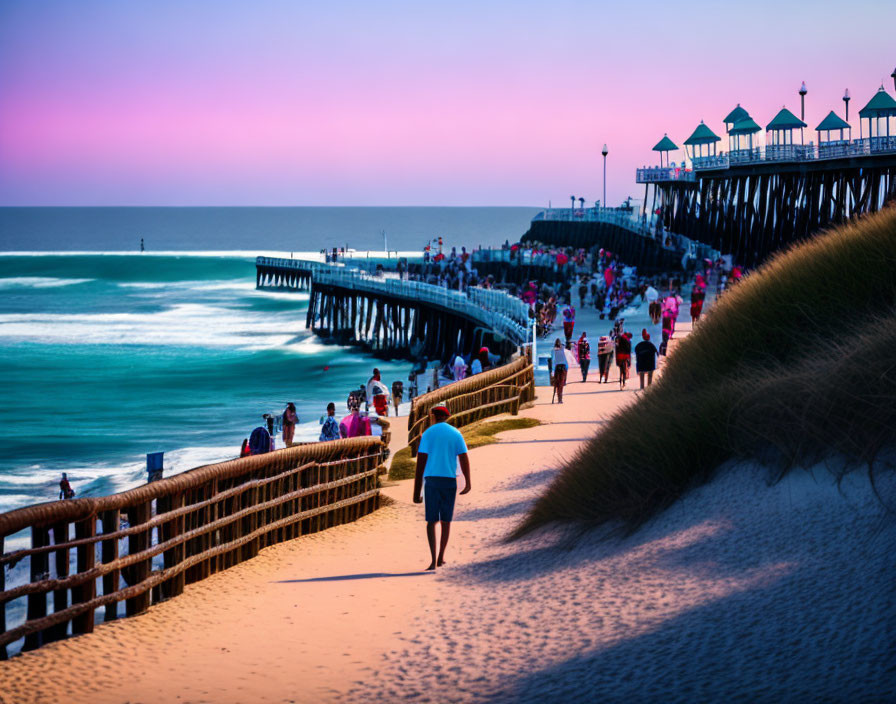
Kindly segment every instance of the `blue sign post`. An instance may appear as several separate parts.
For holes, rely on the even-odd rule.
[[[147,482],[150,483],[159,480],[163,478],[163,462],[164,452],[156,452],[152,453],[147,453],[146,457],[147,459],[146,467],[147,475]]]

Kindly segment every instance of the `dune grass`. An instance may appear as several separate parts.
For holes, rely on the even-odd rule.
[[[468,450],[499,441],[494,436],[498,433],[506,431],[534,427],[541,423],[536,419],[517,416],[495,421],[484,420],[461,428]],[[410,447],[406,447],[394,454],[388,475],[390,480],[397,480],[413,478],[415,474],[416,459],[411,456]]]
[[[569,521],[632,532],[692,487],[708,480],[719,465],[731,459],[755,459],[773,468],[773,479],[781,477],[789,468],[836,456],[846,459],[844,471],[872,464],[883,449],[896,445],[896,208],[891,208],[835,229],[779,254],[724,295],[689,336],[678,344],[659,381],[611,419],[607,426],[563,466],[562,470],[510,537],[514,539],[550,522]]]

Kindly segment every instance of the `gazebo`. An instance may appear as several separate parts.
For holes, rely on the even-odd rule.
[[[690,157],[697,167],[696,159],[703,159],[717,156],[716,144],[722,139],[708,128],[702,120],[690,137],[684,143],[686,147],[691,147]]]
[[[726,131],[730,134],[731,129],[739,122],[750,117],[747,111],[738,103],[734,109],[725,117],[723,121],[726,126]]]
[[[801,144],[805,143],[803,130],[807,125],[784,106],[766,127],[767,136],[766,141],[766,158],[772,160],[787,160],[796,159],[799,151],[794,143],[793,136],[793,129],[800,129]]]
[[[841,118],[832,110],[816,128],[818,139],[819,157],[824,158],[829,158],[847,155],[849,142],[851,138],[851,125]],[[831,137],[834,132],[838,133],[835,139]]]
[[[654,146],[652,150],[660,153],[660,167],[663,167],[663,154],[666,153],[666,162],[665,166],[669,167],[669,159],[668,152],[677,150],[679,147],[664,133],[664,137]]]
[[[896,101],[886,91],[882,85],[879,90],[859,113],[860,119],[860,137],[864,138],[862,127],[862,120],[868,120],[868,137],[870,141],[870,146],[872,151],[896,149],[896,130],[891,131],[890,124],[891,118],[896,117]]]
[[[758,148],[754,149],[753,139],[753,135],[761,131],[761,127],[751,117],[747,117],[738,121],[729,131],[729,141],[730,145],[729,156],[730,160],[735,163],[753,161],[759,158]],[[747,142],[746,147],[743,141]]]

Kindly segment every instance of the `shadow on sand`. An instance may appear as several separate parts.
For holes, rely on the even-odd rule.
[[[361,573],[301,579],[285,580],[280,580],[275,583],[305,583],[345,581],[386,578],[403,577],[430,575],[435,573],[422,570],[413,572],[397,573]]]

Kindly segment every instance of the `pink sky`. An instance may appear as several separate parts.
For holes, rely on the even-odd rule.
[[[721,118],[739,101],[763,127],[783,104],[799,113],[798,84],[808,82],[807,120],[812,128],[833,108],[842,114],[844,87],[852,92],[851,121],[883,81],[892,93],[896,12],[888,2],[815,3],[803,10],[777,1],[740,4],[646,2],[606,9],[594,3],[458,2],[438,7],[408,2],[355,3],[229,2],[79,2],[3,2],[0,9],[0,205],[542,205],[568,202],[569,195],[600,198],[602,143],[609,144],[607,192],[611,204],[638,193],[633,169],[654,160],[650,149],[666,131],[680,145],[701,119],[722,136]]]

